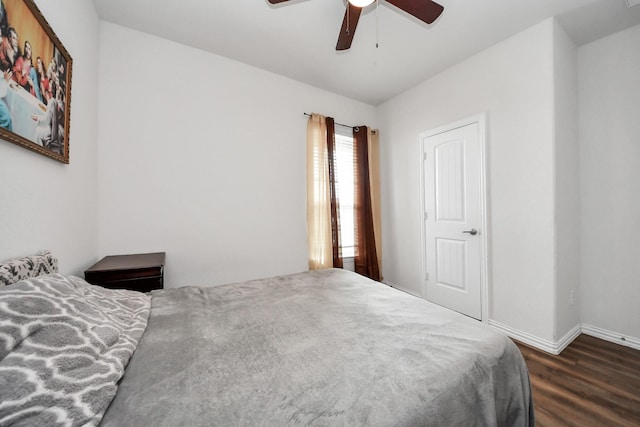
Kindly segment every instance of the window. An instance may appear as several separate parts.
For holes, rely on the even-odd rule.
[[[354,140],[349,128],[346,132],[336,129],[335,138],[335,158],[336,190],[339,206],[339,215],[341,252],[343,258],[351,258],[355,256],[355,234],[354,211],[355,189],[354,180],[355,176],[354,145]]]
[[[378,142],[377,132],[365,126],[352,128],[341,125],[337,129],[333,118],[312,113],[307,126],[307,217],[309,244],[309,266],[311,270],[335,267],[350,269],[375,280],[380,280],[379,258],[381,254],[379,247],[380,212]],[[344,133],[346,128],[350,133]]]

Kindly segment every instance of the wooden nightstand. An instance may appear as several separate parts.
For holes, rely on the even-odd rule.
[[[85,280],[90,283],[113,289],[126,289],[144,292],[163,288],[163,276],[165,260],[165,252],[155,253],[109,256],[108,255],[85,271]]]

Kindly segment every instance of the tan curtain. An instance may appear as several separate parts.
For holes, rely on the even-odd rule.
[[[370,177],[371,204],[372,208],[374,235],[380,281],[382,279],[382,264],[381,223],[380,181],[380,166],[379,143],[379,134],[378,130],[373,130],[369,129],[368,134],[369,171]]]
[[[309,270],[328,268],[333,266],[332,232],[331,221],[331,193],[329,175],[329,160],[327,142],[327,132],[326,117],[316,114],[312,114],[307,124],[307,213],[309,256]]]
[[[372,193],[369,151],[369,131],[366,126],[354,128],[354,149],[356,161],[355,170],[355,202],[356,244],[355,267],[356,272],[374,280],[381,280],[376,247],[372,199]]]

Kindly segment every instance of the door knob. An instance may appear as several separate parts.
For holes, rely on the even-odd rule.
[[[471,235],[475,235],[479,232],[474,228],[470,229],[472,230],[467,230],[463,231],[463,233],[467,233]]]

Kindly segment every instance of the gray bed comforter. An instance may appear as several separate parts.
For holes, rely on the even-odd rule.
[[[189,287],[152,292],[152,307],[147,329],[127,368],[117,394],[102,420],[102,426],[281,426],[287,425],[354,426],[534,426],[528,371],[519,350],[506,336],[476,321],[344,270],[324,270],[209,288]]]

